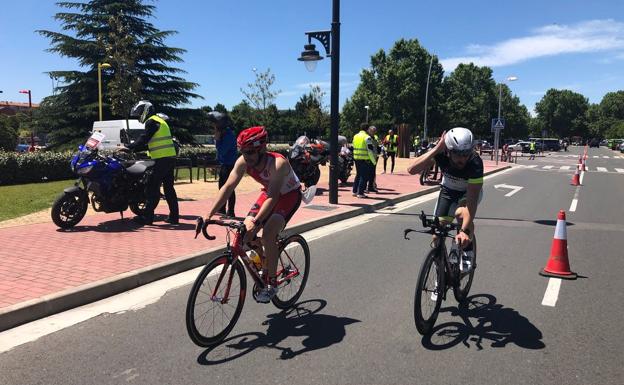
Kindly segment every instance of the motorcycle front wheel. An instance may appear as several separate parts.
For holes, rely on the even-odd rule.
[[[88,205],[88,198],[86,194],[81,194],[65,193],[65,192],[59,195],[53,204],[51,214],[53,222],[59,227],[65,229],[71,228],[77,224],[82,220],[86,213]]]

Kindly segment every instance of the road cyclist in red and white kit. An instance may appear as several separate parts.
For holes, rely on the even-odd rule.
[[[242,155],[238,158],[228,179],[218,192],[216,200],[205,219],[209,220],[227,200],[240,182],[246,173],[262,185],[261,193],[244,220],[246,231],[244,242],[246,244],[254,239],[257,233],[262,229],[261,241],[264,255],[263,264],[263,273],[268,285],[260,291],[256,298],[258,302],[268,303],[277,292],[276,275],[279,254],[278,235],[300,206],[302,198],[300,182],[286,158],[280,154],[267,151],[268,134],[265,128],[260,126],[245,129],[237,136],[237,146]]]

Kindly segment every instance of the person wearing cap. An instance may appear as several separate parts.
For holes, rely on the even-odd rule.
[[[213,125],[216,144],[217,160],[220,166],[219,171],[218,187],[221,188],[227,180],[233,168],[237,158],[237,151],[236,138],[231,127],[232,123],[226,114],[217,111],[213,111],[208,114],[208,121]],[[217,211],[230,217],[235,217],[235,211],[236,195],[234,190],[228,199],[226,211],[226,203]]]

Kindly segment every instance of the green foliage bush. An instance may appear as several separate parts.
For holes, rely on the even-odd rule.
[[[55,152],[47,151],[27,153],[5,152],[0,150],[0,185],[7,185],[71,179],[75,177],[70,168],[70,160],[75,151]],[[206,156],[210,159],[216,159],[216,150],[214,146],[208,147],[187,147],[185,146],[180,149],[179,157],[190,158],[196,167],[198,157]],[[287,157],[289,147],[286,145],[269,145],[269,151],[278,152]]]

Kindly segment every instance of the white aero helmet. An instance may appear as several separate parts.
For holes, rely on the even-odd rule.
[[[455,127],[450,130],[446,133],[445,140],[445,144],[448,150],[452,152],[467,153],[471,152],[473,148],[473,137],[472,133],[469,129],[461,127]]]

